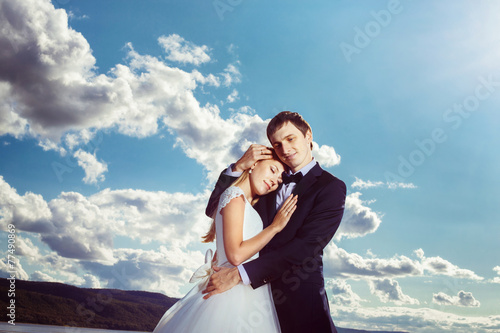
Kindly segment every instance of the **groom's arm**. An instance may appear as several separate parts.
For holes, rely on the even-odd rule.
[[[219,199],[223,192],[238,178],[238,174],[235,175],[231,173],[230,167],[226,169],[221,173],[213,191],[212,192],[207,205],[205,213],[208,217],[213,218],[219,202]]]
[[[297,233],[293,239],[285,245],[267,253],[254,260],[243,265],[250,279],[253,288],[257,288],[264,284],[282,277],[284,273],[293,266],[297,266],[310,265],[312,260],[320,254],[333,237],[340,224],[344,210],[346,191],[346,186],[341,180],[337,180],[325,186],[315,198],[314,206],[305,219],[303,225],[298,229]]]

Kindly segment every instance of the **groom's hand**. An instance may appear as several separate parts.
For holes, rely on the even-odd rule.
[[[233,166],[233,171],[242,172],[251,168],[254,164],[260,160],[267,159],[271,159],[273,158],[272,154],[272,150],[267,147],[263,145],[257,144],[252,144],[244,154]]]
[[[207,299],[216,294],[219,294],[229,290],[238,284],[241,280],[238,269],[236,267],[232,268],[222,267],[214,267],[215,273],[213,273],[205,290],[202,291],[203,294],[207,294],[202,298]]]

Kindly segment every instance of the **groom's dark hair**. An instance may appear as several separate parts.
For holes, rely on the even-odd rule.
[[[312,130],[309,124],[303,118],[300,114],[296,112],[286,111],[282,111],[273,118],[269,123],[267,127],[267,136],[270,141],[270,135],[272,135],[287,123],[289,122],[293,124],[305,137],[309,130],[312,135]],[[313,145],[311,141],[311,149],[312,151]]]

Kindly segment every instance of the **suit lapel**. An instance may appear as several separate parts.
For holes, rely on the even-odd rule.
[[[272,221],[276,213],[276,194],[273,193],[260,199],[255,208],[259,213],[263,222],[264,228],[268,226]],[[323,173],[323,169],[319,166],[318,162],[302,179],[297,185],[294,189],[292,193],[300,196],[306,192],[317,180],[319,176]],[[279,189],[275,192],[279,191]]]
[[[317,180],[318,177],[323,173],[323,169],[320,166],[318,162],[300,181],[294,189],[292,193],[298,195],[300,201],[300,196],[305,193]]]

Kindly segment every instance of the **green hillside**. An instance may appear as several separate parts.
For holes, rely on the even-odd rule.
[[[44,282],[37,282],[16,280],[15,302],[16,308],[16,323],[29,323],[53,325],[111,329],[141,331],[152,331],[165,311],[173,305],[178,299],[168,297],[162,294],[140,291],[126,291],[114,289],[96,289],[80,288],[60,283]],[[8,286],[8,281],[0,277],[0,294],[7,296]],[[0,297],[0,308],[5,309],[8,305],[9,298],[5,297]],[[2,316],[1,321],[9,320],[7,316]]]

